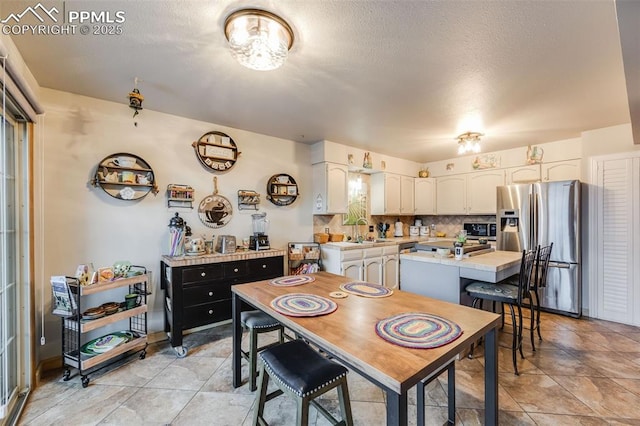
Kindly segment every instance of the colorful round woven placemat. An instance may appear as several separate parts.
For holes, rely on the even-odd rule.
[[[297,293],[293,293],[277,297],[271,301],[271,307],[281,313],[288,316],[303,317],[307,317],[325,315],[334,312],[337,308],[337,304],[333,301],[324,297],[311,294]]]
[[[445,345],[455,340],[463,334],[462,330],[456,323],[441,317],[435,315],[423,313],[403,313],[379,321],[376,325],[376,333],[383,339],[389,342],[400,346],[412,348],[425,349],[434,348]]]
[[[308,275],[288,275],[290,276],[285,276],[274,279],[270,281],[270,284],[276,286],[281,286],[285,287],[301,285],[315,281],[315,277]]]
[[[377,298],[390,296],[393,292],[393,290],[383,286],[376,284],[365,282],[356,281],[343,284],[340,287],[342,290],[359,296]]]

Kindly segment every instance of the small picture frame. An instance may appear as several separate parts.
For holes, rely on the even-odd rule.
[[[281,186],[279,189],[279,194],[282,195],[287,195],[288,191],[286,186]]]
[[[298,195],[297,194],[297,187],[295,186],[288,186],[287,189],[287,195],[294,196]]]

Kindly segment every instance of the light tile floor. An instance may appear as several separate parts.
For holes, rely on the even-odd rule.
[[[247,368],[243,367],[244,386],[234,389],[231,385],[231,325],[227,324],[185,336],[185,343],[189,348],[189,356],[178,359],[167,341],[149,345],[146,358],[142,361],[136,356],[93,374],[88,387],[83,389],[77,374],[65,383],[61,371],[51,372],[31,395],[19,421],[19,425],[85,425],[100,424],[123,425],[208,425],[241,426],[250,425],[254,399],[246,384]],[[543,341],[536,341],[537,352],[533,352],[526,329],[524,343],[526,360],[518,358],[520,377],[513,374],[508,326],[500,333],[499,388],[500,425],[640,425],[640,328],[585,318],[579,320],[557,315],[543,314],[542,327]],[[456,425],[483,425],[484,386],[482,346],[476,349],[473,359],[464,358],[456,364]],[[385,425],[384,392],[352,372],[349,376],[349,388],[355,425]],[[428,386],[426,407],[428,425],[441,425],[447,420],[446,373]],[[265,417],[271,425],[292,425],[295,419],[295,402],[282,395],[267,404]],[[333,390],[322,399],[332,412],[338,414],[337,393]],[[409,424],[415,425],[415,389],[409,393]],[[312,408],[310,425],[324,426],[329,423]]]

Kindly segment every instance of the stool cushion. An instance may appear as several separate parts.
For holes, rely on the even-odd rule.
[[[253,311],[245,311],[241,312],[241,323],[247,327],[251,329],[256,328],[271,328],[280,326],[280,323],[270,316],[263,312],[258,310]]]
[[[259,354],[269,375],[283,385],[290,391],[296,395],[304,397],[320,389],[345,376],[348,370],[343,366],[327,359],[314,350],[307,344],[301,340],[293,340],[268,349]]]
[[[465,290],[471,297],[475,297],[507,303],[513,303],[517,300],[518,290],[517,286],[506,284],[482,282],[474,282],[466,286]]]

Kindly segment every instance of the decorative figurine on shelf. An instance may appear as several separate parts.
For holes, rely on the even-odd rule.
[[[541,164],[543,159],[544,149],[536,146],[530,146],[530,144],[527,148],[526,156],[527,158],[526,162],[528,165]]]
[[[418,174],[420,178],[425,178],[429,177],[430,173],[428,168],[424,168],[420,169]]]
[[[372,163],[369,152],[366,152],[364,153],[363,168],[368,168],[368,169],[372,168]]]
[[[133,116],[134,120],[139,113],[139,111],[143,109],[142,104],[144,100],[144,96],[142,95],[137,87],[138,81],[137,76],[134,80],[134,89],[130,92],[128,96],[129,100],[129,107],[135,110]],[[137,126],[137,122],[134,121],[134,126]]]

